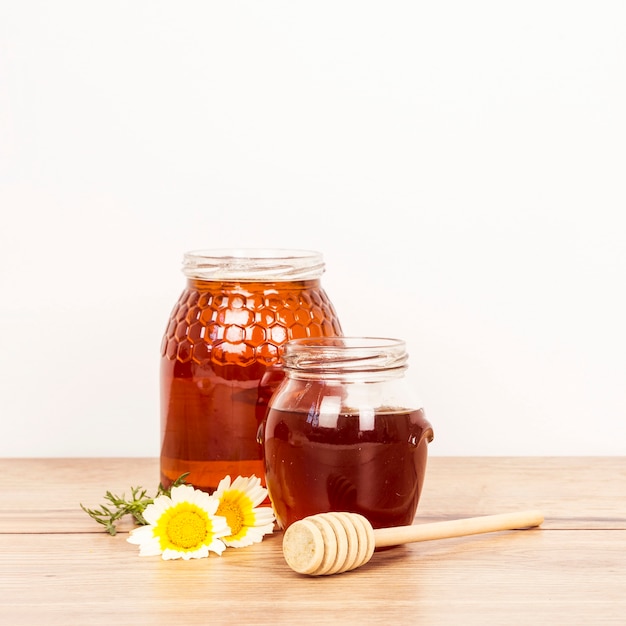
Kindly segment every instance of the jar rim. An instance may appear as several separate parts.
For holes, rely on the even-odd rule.
[[[371,370],[381,370],[406,369],[408,358],[405,341],[401,339],[380,337],[371,337],[342,336],[336,337],[298,338],[287,341],[283,347],[283,362],[286,370],[325,372],[351,372]]]
[[[246,281],[286,281],[316,279],[323,274],[325,266],[322,253],[312,250],[281,248],[218,248],[193,250],[183,254],[183,273],[189,278],[219,281],[227,280]]]

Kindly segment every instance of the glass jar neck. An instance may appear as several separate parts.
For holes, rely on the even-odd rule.
[[[217,282],[294,282],[316,280],[323,274],[325,266],[322,254],[316,251],[285,249],[218,249],[210,250],[193,251],[185,253],[183,263],[183,272],[188,279]]]
[[[320,279],[286,281],[288,280],[270,280],[266,281],[258,280],[253,281],[249,280],[234,280],[236,279],[221,280],[212,278],[208,279],[187,278],[187,288],[201,292],[216,292],[225,293],[232,292],[236,293],[274,295],[280,294],[286,291],[295,291],[316,290],[321,289]]]
[[[326,337],[318,338],[295,339],[284,344],[283,363],[286,374],[289,378],[336,380],[348,382],[379,381],[402,377],[407,367],[408,357],[404,341],[395,339],[355,337]]]

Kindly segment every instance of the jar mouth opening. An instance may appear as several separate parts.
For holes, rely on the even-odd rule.
[[[183,256],[183,273],[189,278],[218,281],[232,280],[239,281],[288,281],[317,279],[323,274],[325,266],[321,252],[310,250],[279,248],[219,248],[187,251]]]
[[[309,371],[321,373],[326,372],[348,373],[361,371],[403,369],[407,368],[408,356],[405,342],[400,339],[375,337],[320,337],[295,339],[286,342],[283,348],[283,360],[285,369],[303,372]]]

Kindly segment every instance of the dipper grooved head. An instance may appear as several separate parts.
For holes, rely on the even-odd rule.
[[[298,573],[310,575],[327,575],[344,572],[361,566],[371,558],[375,547],[374,533],[370,523],[361,515],[353,513],[323,513],[297,521],[287,528],[283,540],[283,555],[289,566]]]

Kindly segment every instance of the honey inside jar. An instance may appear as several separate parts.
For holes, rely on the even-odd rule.
[[[309,413],[272,410],[268,414],[265,432],[266,468],[267,482],[278,523],[283,528],[304,517],[327,511],[346,511],[359,513],[365,516],[375,528],[411,524],[414,518],[423,485],[427,455],[427,443],[430,427],[426,421],[422,410],[403,412],[382,412],[368,418],[366,425],[358,414],[339,414],[335,425],[324,425],[313,419]]]

